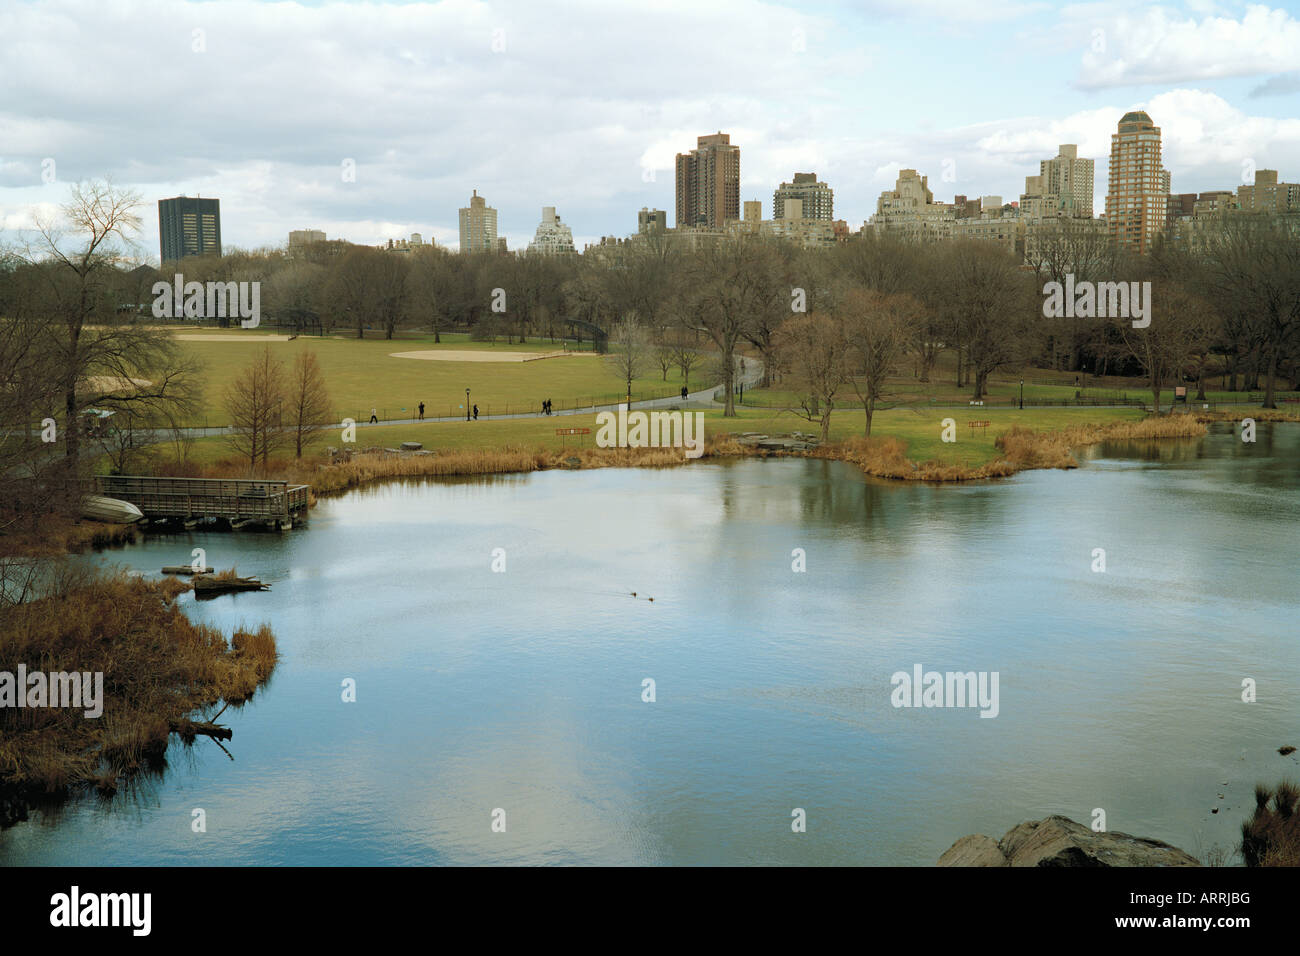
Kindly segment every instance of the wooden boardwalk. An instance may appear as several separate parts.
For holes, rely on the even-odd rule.
[[[291,527],[293,518],[307,513],[310,488],[306,485],[291,485],[286,481],[251,479],[207,479],[130,476],[99,476],[94,479],[95,493],[127,501],[137,506],[148,519],[180,519],[223,518],[235,524],[250,522],[277,524],[283,528]]]

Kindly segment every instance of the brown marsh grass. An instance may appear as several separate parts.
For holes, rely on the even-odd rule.
[[[90,784],[112,793],[121,779],[159,764],[172,731],[187,724],[190,717],[222,702],[236,706],[248,700],[270,676],[278,659],[274,637],[265,625],[253,631],[237,629],[229,640],[214,626],[193,623],[175,604],[175,597],[191,586],[172,577],[153,582],[120,572],[96,576],[83,570],[61,573],[41,598],[0,608],[0,670],[15,674],[20,663],[32,672],[102,672],[103,678],[102,716],[85,718],[83,708],[0,708],[0,794],[31,793],[65,797]]]

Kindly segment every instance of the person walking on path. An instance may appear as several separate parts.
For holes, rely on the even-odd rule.
[[[476,403],[475,405],[474,403],[472,411],[474,420],[477,420],[479,413],[479,409]]]
[[[370,423],[378,423],[376,409],[372,407],[371,415],[369,419]]]
[[[681,390],[680,395],[683,400],[687,399],[688,395],[688,389],[684,384]]]
[[[425,404],[422,402],[420,402],[418,408],[418,414],[419,420],[424,421]]]

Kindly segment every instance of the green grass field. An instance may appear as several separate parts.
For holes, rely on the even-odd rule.
[[[203,408],[190,424],[214,426],[230,424],[222,399],[225,388],[264,346],[289,367],[300,350],[313,349],[322,368],[335,421],[348,417],[365,422],[374,407],[380,419],[414,418],[421,400],[426,404],[426,418],[464,415],[465,389],[470,388],[470,404],[479,404],[481,416],[538,410],[543,399],[552,399],[557,410],[619,401],[623,388],[619,376],[607,362],[590,354],[517,363],[437,361],[393,357],[390,353],[407,351],[542,352],[561,351],[561,346],[531,340],[526,345],[469,341],[466,335],[443,335],[441,344],[435,345],[431,336],[394,339],[303,336],[293,341],[275,341],[273,330],[195,329],[196,334],[232,336],[224,341],[184,341],[183,348],[203,364]],[[634,382],[634,400],[674,394],[682,385],[674,370],[665,384],[657,367]]]
[[[1086,402],[1130,401],[1151,403],[1151,390],[1138,386],[1114,386],[1106,385],[1076,388],[1072,385],[1047,385],[1025,382],[1023,393],[1026,402],[1043,401],[1056,402],[1080,400]],[[886,401],[921,405],[933,403],[965,403],[969,401],[973,390],[968,386],[958,389],[950,378],[925,384],[912,381],[897,380],[889,384]],[[781,388],[755,388],[744,391],[745,404],[773,408],[786,407],[799,401],[794,392]],[[994,381],[989,382],[987,390],[989,403],[1005,405],[1017,399],[1021,393],[1018,381]],[[1216,404],[1246,402],[1253,396],[1258,399],[1262,392],[1232,392],[1207,388],[1205,401]],[[836,400],[839,407],[860,406],[857,396],[849,389]],[[1161,394],[1162,408],[1171,402],[1174,394],[1172,388],[1164,388]],[[1296,394],[1279,392],[1279,398]],[[1194,397],[1195,389],[1189,386],[1189,396]]]
[[[907,444],[909,458],[918,461],[933,459],[974,467],[999,457],[994,444],[996,437],[1016,423],[1039,431],[1073,424],[1135,421],[1143,417],[1141,410],[1124,408],[1054,409],[974,409],[920,410],[900,409],[878,412],[873,423],[873,437],[897,436]],[[418,441],[431,450],[487,449],[515,446],[527,449],[593,447],[596,433],[595,415],[489,421],[358,426],[355,447],[397,447],[402,441]],[[776,435],[799,431],[816,433],[816,427],[792,414],[743,408],[735,418],[724,418],[720,410],[705,411],[705,434],[711,438],[727,433],[759,432]],[[206,465],[233,457],[229,447],[220,436],[195,440],[190,455],[191,461]],[[846,410],[833,413],[830,440],[840,440],[863,433],[865,419],[860,411]],[[304,456],[317,457],[327,446],[342,447],[340,430],[332,429],[317,436]],[[952,417],[957,423],[956,442],[947,444],[941,439],[942,419]],[[591,435],[556,437],[557,428],[590,427]],[[983,419],[991,423],[987,429],[972,431],[966,422]]]

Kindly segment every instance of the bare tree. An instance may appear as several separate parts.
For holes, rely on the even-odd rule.
[[[788,372],[790,383],[799,396],[799,406],[791,409],[802,418],[819,425],[822,441],[828,439],[831,417],[837,399],[849,381],[851,371],[841,324],[828,315],[815,313],[792,317],[781,326],[775,337],[777,359]]]
[[[973,400],[983,400],[990,374],[1002,368],[1022,362],[1028,357],[1039,334],[1038,328],[1032,324],[1036,317],[1032,284],[1026,278],[1014,256],[993,244],[976,241],[952,242],[937,254],[937,263],[950,280],[935,295],[952,335],[953,343],[964,351],[973,380]]]
[[[41,301],[35,306],[45,318],[41,328],[55,357],[63,413],[62,432],[67,468],[74,473],[79,467],[83,410],[96,404],[109,404],[116,410],[146,406],[161,408],[194,402],[196,363],[185,358],[168,333],[152,328],[152,319],[136,323],[134,314],[124,319],[118,312],[119,299],[128,283],[121,266],[131,264],[126,248],[140,226],[138,194],[96,181],[74,185],[69,202],[62,207],[62,222],[37,219],[38,242],[21,257],[43,281]]]
[[[406,304],[413,318],[424,323],[434,335],[435,344],[440,342],[440,327],[443,317],[443,302],[448,284],[447,267],[445,260],[447,254],[436,248],[430,246],[415,250],[412,254],[406,281],[407,287]]]
[[[304,349],[296,355],[289,383],[287,402],[290,426],[294,433],[296,458],[301,459],[304,445],[314,435],[328,428],[331,423],[330,418],[329,397],[315,351]]]
[[[367,324],[378,324],[385,330],[385,338],[391,339],[402,313],[406,292],[406,273],[409,267],[402,255],[371,248],[357,246],[345,253],[332,272],[325,291],[335,317],[341,322],[354,325],[358,339],[363,338]]]
[[[273,453],[285,445],[289,436],[283,425],[286,392],[283,381],[284,365],[272,355],[270,347],[265,346],[260,356],[243,369],[227,387],[224,404],[233,424],[226,440],[237,455],[248,459],[250,477],[255,475],[259,461],[265,470]]]
[[[1264,407],[1276,408],[1276,379],[1281,362],[1300,344],[1300,224],[1296,217],[1259,213],[1241,213],[1227,216],[1215,223],[1198,249],[1203,268],[1202,278],[1221,314],[1231,317],[1245,315],[1245,331],[1259,349],[1265,375]]]
[[[1119,264],[1119,255],[1107,232],[1097,230],[1095,221],[1061,218],[1033,225],[1029,254],[1039,287],[1048,282],[1056,282],[1064,286],[1071,274],[1075,283],[1105,281],[1114,274]],[[1077,371],[1082,367],[1084,352],[1097,342],[1100,326],[1088,317],[1063,317],[1049,321],[1053,333],[1053,367],[1059,367],[1055,354],[1060,351],[1054,342],[1058,339],[1066,345],[1068,370]]]
[[[752,330],[771,316],[789,311],[788,291],[772,246],[760,239],[743,237],[735,241],[710,243],[699,249],[683,282],[678,312],[688,327],[706,334],[717,348],[723,371],[725,400],[724,417],[736,416],[734,400],[738,345]]]
[[[897,372],[898,365],[908,353],[916,337],[915,319],[922,311],[922,306],[915,298],[905,293],[885,294],[854,288],[844,295],[840,305],[838,318],[846,346],[853,387],[865,410],[865,434],[870,437],[874,411],[882,395],[885,382]]]
[[[1180,381],[1185,374],[1195,369],[1198,357],[1212,333],[1213,315],[1206,301],[1188,291],[1179,283],[1165,281],[1153,287],[1149,310],[1149,326],[1136,329],[1128,318],[1118,319],[1114,323],[1129,355],[1142,365],[1153,399],[1154,412],[1161,412],[1161,390]]]
[[[643,373],[651,360],[652,355],[648,335],[636,315],[632,313],[617,322],[610,334],[608,352],[604,359],[616,372],[625,384],[629,411],[632,403],[632,381]]]

